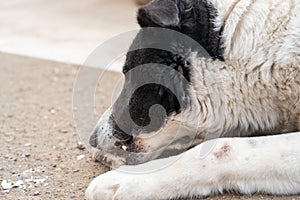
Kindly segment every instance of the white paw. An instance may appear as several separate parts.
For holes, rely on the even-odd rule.
[[[148,195],[153,192],[149,187],[149,182],[151,185],[151,177],[144,175],[139,175],[127,174],[123,172],[116,171],[114,170],[99,176],[92,181],[87,189],[86,194],[86,199],[89,200],[131,200],[154,199]]]

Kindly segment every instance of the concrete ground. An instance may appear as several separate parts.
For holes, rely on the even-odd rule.
[[[136,22],[136,13],[137,7],[133,0],[61,0],[57,1],[45,0],[12,0],[6,1],[2,0],[0,3],[0,51],[58,61],[69,63],[82,64],[88,56],[96,47],[112,37],[124,32],[139,28]],[[113,70],[121,71],[121,65],[113,67]],[[119,47],[111,47],[112,50]]]
[[[93,161],[88,150],[78,143],[79,139],[76,129],[79,125],[74,123],[72,104],[73,87],[79,67],[77,66],[37,59],[5,54],[0,54],[0,152],[0,199],[7,200],[14,200],[18,199],[25,200],[84,199],[84,192],[91,180],[95,177],[109,170],[102,165]],[[101,87],[97,87],[95,94],[96,99],[95,112],[98,118],[109,105],[115,90],[115,86],[121,78],[121,73],[107,72],[102,79]],[[287,200],[300,199],[300,196],[277,197],[265,195],[243,196],[236,194],[227,194],[206,198],[215,200],[222,199],[282,199]],[[87,128],[86,135],[88,136],[94,125],[93,121]],[[15,186],[13,188],[4,190],[3,187],[11,187],[13,182]],[[96,73],[98,69],[89,68]]]

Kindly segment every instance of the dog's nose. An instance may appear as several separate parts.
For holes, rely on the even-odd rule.
[[[95,128],[92,135],[90,136],[89,143],[91,146],[96,148],[98,145],[97,138],[97,134],[98,130],[99,129]]]

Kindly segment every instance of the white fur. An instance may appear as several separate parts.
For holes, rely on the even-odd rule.
[[[300,192],[300,147],[299,143],[300,139],[300,132],[275,136],[248,138],[222,138],[205,142],[190,150],[178,156],[178,160],[172,165],[166,168],[150,173],[131,174],[125,172],[139,168],[149,168],[149,165],[155,165],[155,161],[151,161],[147,163],[136,166],[125,166],[101,175],[92,181],[86,193],[86,198],[90,200],[139,200],[143,199],[148,200],[168,199],[172,198],[198,196],[203,196],[235,190],[245,194],[250,194],[257,192],[271,194],[296,194]],[[201,148],[207,143],[213,143],[217,143],[213,150],[205,157],[201,157]],[[224,146],[229,148],[224,151]]]

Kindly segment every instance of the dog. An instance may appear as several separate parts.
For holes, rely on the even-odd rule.
[[[90,138],[90,145],[96,149],[95,157],[113,167],[118,168],[99,176],[92,181],[86,192],[86,198],[90,200],[106,200],[111,199],[120,200],[165,199],[195,197],[203,197],[228,191],[234,191],[244,194],[260,193],[289,195],[300,193],[300,7],[300,0],[155,0],[138,10],[137,19],[142,29],[134,40],[127,54],[123,70],[125,81],[123,89],[117,100],[101,117]],[[184,44],[186,40],[174,39],[177,32],[195,41],[205,49],[207,54],[192,46]],[[128,173],[150,168],[163,160],[170,164],[148,173]],[[170,50],[154,48],[158,42],[170,46]],[[155,29],[171,32],[167,36]]]

